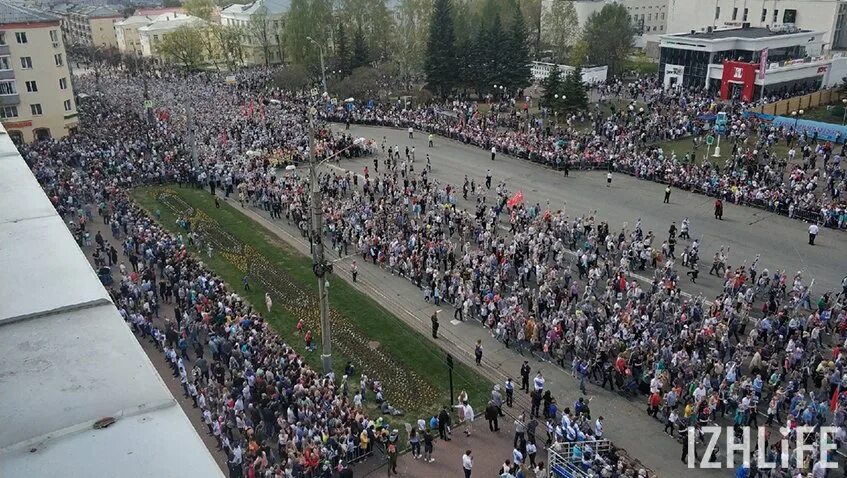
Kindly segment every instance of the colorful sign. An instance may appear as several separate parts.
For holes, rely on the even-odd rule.
[[[751,115],[776,127],[791,128],[795,128],[798,132],[803,131],[810,135],[816,134],[819,140],[844,143],[847,138],[847,126],[804,119],[797,119],[792,117],[778,116],[757,113],[745,112],[745,118]]]
[[[726,100],[730,99],[733,94],[733,89],[732,85],[741,85],[740,99],[745,102],[749,102],[753,100],[754,87],[758,68],[758,64],[733,61],[724,61],[723,66],[721,89],[720,88],[721,99]]]
[[[13,128],[20,128],[31,127],[32,123],[31,119],[26,121],[10,122],[5,122],[4,121],[3,126],[8,129]]]

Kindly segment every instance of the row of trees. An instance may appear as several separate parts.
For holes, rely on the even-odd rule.
[[[429,87],[443,96],[456,88],[470,89],[480,94],[515,91],[530,84],[530,63],[529,32],[521,9],[516,0],[487,0],[479,13],[468,12],[465,5],[461,5],[459,11],[454,11],[452,0],[434,0],[423,67]]]
[[[587,108],[588,100],[586,89],[582,79],[582,69],[579,65],[569,71],[567,75],[563,78],[558,66],[554,66],[548,77],[541,82],[543,89],[542,103],[554,113],[567,113],[581,110]]]

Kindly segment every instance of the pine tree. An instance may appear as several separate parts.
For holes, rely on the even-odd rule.
[[[363,66],[367,66],[369,62],[369,53],[362,28],[359,26],[354,36],[353,54],[351,60],[351,68],[355,69]]]
[[[526,24],[522,13],[516,1],[514,4],[514,15],[509,39],[508,57],[509,63],[506,68],[507,76],[506,84],[513,90],[528,87],[531,81],[530,54],[528,43],[528,33]]]
[[[542,97],[542,103],[553,112],[558,111],[561,107],[561,99],[563,87],[561,72],[556,64],[554,65],[547,77],[541,81],[541,85],[544,91]],[[558,93],[559,98],[555,98]]]
[[[586,89],[582,79],[582,70],[579,65],[570,71],[566,76],[562,89],[565,99],[563,102],[563,109],[570,112],[586,109],[588,101]]]
[[[335,58],[336,68],[341,71],[342,76],[346,76],[350,71],[350,55],[347,43],[347,40],[343,22],[339,22],[336,34],[335,45],[335,52],[334,50]]]
[[[445,96],[456,83],[457,59],[455,48],[455,37],[453,25],[452,8],[451,0],[434,0],[426,51],[424,68],[428,82],[441,96]]]

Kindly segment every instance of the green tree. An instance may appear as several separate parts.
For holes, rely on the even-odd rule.
[[[347,42],[346,34],[344,26],[344,22],[339,22],[334,39],[334,69],[340,70],[341,74],[345,76],[350,73],[350,54]]]
[[[508,51],[508,64],[505,71],[507,78],[504,80],[507,87],[513,90],[525,88],[530,85],[531,81],[530,54],[528,43],[528,33],[522,12],[515,1],[512,22],[512,26],[510,34],[507,40],[509,44]]]
[[[557,63],[564,63],[568,56],[568,50],[579,38],[578,16],[571,0],[552,0],[548,8],[544,9],[541,36],[543,47],[552,50],[552,60]]]
[[[290,65],[274,71],[273,82],[274,86],[290,91],[296,91],[304,89],[311,83],[309,73],[303,66],[297,65]]]
[[[527,26],[528,36],[530,40],[530,53],[533,59],[539,59],[542,47],[541,39],[542,13],[542,0],[523,0],[518,2]]]
[[[201,28],[190,26],[183,26],[166,35],[156,44],[156,51],[170,61],[183,65],[190,70],[197,70],[203,61],[204,45],[204,36]]]
[[[242,39],[245,34],[241,27],[233,26],[225,26],[217,24],[211,24],[209,30],[214,37],[219,49],[219,57],[226,65],[228,69],[233,70],[244,63],[244,53],[242,43]]]
[[[319,47],[312,43],[310,38],[324,49],[324,53],[330,53],[326,50],[330,43],[333,26],[331,4],[329,0],[292,0],[287,17],[284,39],[291,63],[299,64],[307,67],[313,75],[320,76]]]
[[[392,29],[389,54],[398,65],[400,81],[406,83],[412,77],[424,71],[424,68],[432,7],[430,0],[401,0],[396,8],[397,22],[396,27]]]
[[[249,33],[262,50],[263,59],[266,66],[270,65],[270,53],[271,45],[274,39],[274,32],[272,26],[272,22],[268,14],[267,6],[262,5],[257,10],[250,18],[248,24],[247,29]]]
[[[451,0],[434,0],[427,44],[424,68],[429,84],[438,91],[441,96],[445,96],[456,83],[456,74],[457,58],[455,48],[455,40]]]
[[[213,0],[185,0],[182,6],[188,14],[202,19],[206,21],[210,21],[216,6]]]
[[[542,104],[553,112],[561,110],[561,99],[563,87],[563,83],[560,70],[557,65],[554,65],[547,77],[540,82],[543,89],[542,100]]]
[[[369,53],[363,30],[360,26],[355,33],[353,43],[353,51],[350,63],[351,68],[354,69],[369,65]]]
[[[563,110],[570,112],[582,110],[586,108],[588,104],[588,99],[585,85],[582,80],[582,70],[581,66],[576,66],[567,74],[561,89],[564,98],[562,105]]]
[[[625,6],[615,3],[605,5],[599,12],[594,12],[589,16],[584,29],[582,38],[586,44],[590,46],[587,52],[587,63],[597,65],[608,65],[609,76],[614,76],[622,72],[622,68],[625,60],[632,50],[635,31]]]

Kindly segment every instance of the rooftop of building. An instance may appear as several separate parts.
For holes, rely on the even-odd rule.
[[[59,21],[58,17],[52,14],[11,2],[7,1],[0,1],[0,25],[18,23],[33,23],[51,21]]]
[[[681,33],[666,35],[672,37],[693,38],[705,40],[720,40],[733,38],[752,39],[756,39],[797,34],[814,33],[810,30],[804,30],[797,28],[776,29],[757,27],[744,27],[740,28],[716,29],[709,29],[705,31],[694,31],[686,33]]]
[[[180,27],[199,24],[205,21],[197,17],[181,13],[165,13],[151,19],[147,25],[139,28],[138,30],[148,32],[166,30],[172,30]]]
[[[233,4],[221,10],[221,14],[225,15],[227,14],[250,15],[256,13],[259,9],[263,7],[267,8],[267,13],[271,15],[286,13],[290,10],[291,0],[257,0],[252,3],[246,4]]]
[[[2,476],[15,477],[82,476],[118,476],[125,478],[160,476],[179,476],[187,478],[224,478],[222,471],[105,291],[92,267],[2,126],[0,128],[0,267],[0,350],[4,350],[0,368],[4,405],[0,410],[0,468]],[[115,421],[103,429],[94,425],[106,417]]]

